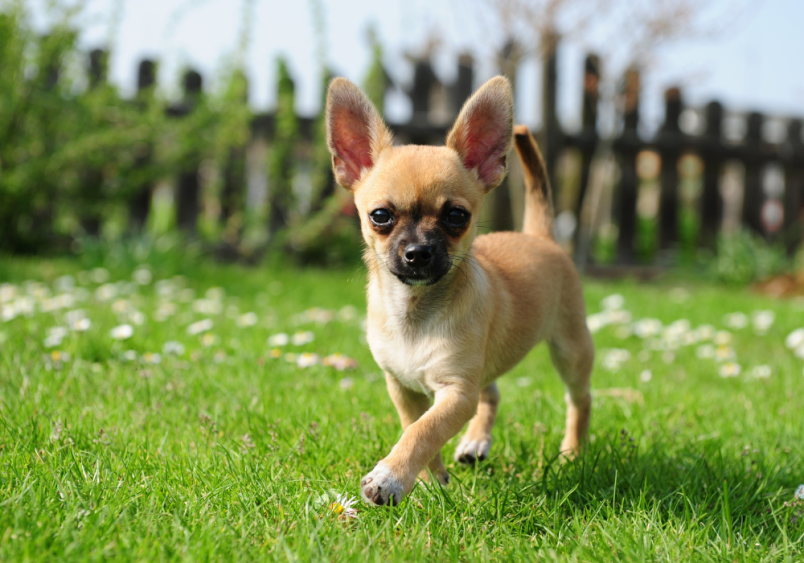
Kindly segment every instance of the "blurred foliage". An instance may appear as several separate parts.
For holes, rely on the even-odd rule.
[[[378,33],[374,27],[370,27],[368,31],[368,39],[371,50],[371,61],[369,69],[363,81],[363,90],[382,116],[384,113],[384,100],[386,91],[388,84],[388,78],[383,65],[383,50],[380,42]]]
[[[295,108],[295,86],[289,72],[287,61],[280,57],[277,62],[277,98],[274,119],[274,133],[268,157],[269,209],[269,236],[273,237],[288,227],[291,223],[290,210],[295,207],[295,198],[293,190],[293,179],[296,169],[296,158],[295,149],[300,136],[298,119]]]
[[[252,115],[246,101],[244,74],[236,68],[222,80],[219,93],[188,95],[167,113],[168,104],[152,86],[138,93],[135,100],[123,100],[116,88],[106,82],[107,52],[95,52],[94,68],[88,69],[87,55],[78,48],[77,20],[81,8],[58,2],[48,3],[48,18],[55,23],[45,35],[38,35],[31,26],[31,16],[23,2],[6,2],[0,6],[0,250],[27,253],[65,249],[78,237],[108,235],[110,230],[125,231],[125,216],[132,198],[144,192],[146,206],[150,201],[150,190],[157,181],[170,176],[177,170],[191,169],[206,159],[220,165],[228,157],[231,146],[243,146],[249,137]],[[123,220],[110,228],[109,217],[123,216]],[[182,117],[173,120],[166,113]]]
[[[718,239],[716,255],[710,266],[710,271],[717,280],[730,284],[743,285],[789,270],[792,266],[792,261],[787,255],[783,245],[770,243],[746,230],[742,230],[739,234],[728,236],[722,236]]]

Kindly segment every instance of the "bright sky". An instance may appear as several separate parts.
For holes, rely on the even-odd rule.
[[[367,68],[370,55],[365,32],[369,24],[375,24],[386,52],[386,66],[394,77],[405,83],[412,70],[403,53],[420,48],[428,37],[437,32],[444,40],[435,67],[444,80],[452,80],[457,52],[467,48],[478,57],[477,84],[495,74],[492,55],[502,38],[473,10],[474,0],[90,0],[85,18],[83,43],[88,49],[111,41],[114,50],[110,77],[128,95],[134,90],[137,62],[145,56],[161,59],[160,84],[175,88],[179,68],[189,64],[202,72],[208,85],[225,63],[235,55],[246,19],[251,39],[245,58],[251,82],[251,101],[258,110],[271,108],[276,56],[287,55],[297,84],[299,113],[314,114],[320,106],[320,81],[313,5],[323,6],[324,47],[328,61],[337,72],[359,83]],[[754,0],[754,4],[730,31],[713,40],[670,45],[659,52],[658,64],[643,78],[643,116],[654,126],[662,117],[662,91],[670,85],[681,84],[687,103],[700,106],[717,97],[729,109],[741,111],[756,109],[772,114],[804,116],[804,71],[800,56],[804,51],[804,0]],[[586,47],[579,41],[566,41],[559,52],[559,105],[561,121],[572,129],[580,120],[581,70]],[[539,72],[536,61],[527,61],[520,70],[516,118],[534,126],[539,124]],[[389,118],[405,118],[409,110],[401,94],[389,101]],[[252,15],[244,19],[244,5],[253,4]],[[116,27],[111,25],[116,9],[119,14]],[[34,7],[44,0],[29,0]]]

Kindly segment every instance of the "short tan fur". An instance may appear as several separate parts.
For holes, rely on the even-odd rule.
[[[468,421],[468,427],[455,452],[456,460],[471,464],[488,456],[500,396],[494,380],[515,366],[537,342],[546,341],[555,367],[566,386],[567,416],[561,452],[572,456],[585,441],[591,407],[590,378],[595,349],[588,331],[580,279],[569,257],[552,239],[552,201],[542,158],[531,134],[524,126],[513,127],[513,101],[508,80],[497,76],[481,87],[464,106],[443,147],[393,146],[393,137],[367,98],[350,82],[339,77],[330,84],[327,103],[327,137],[337,181],[354,194],[366,247],[364,258],[368,268],[368,342],[376,361],[384,371],[389,393],[399,413],[404,434],[388,455],[361,481],[363,500],[373,504],[397,504],[413,488],[417,475],[427,480],[431,474],[445,486],[449,477],[441,459],[441,449]],[[507,171],[507,155],[514,144],[524,168],[527,191],[523,233],[503,232],[477,236],[477,223],[484,196],[502,182]]]

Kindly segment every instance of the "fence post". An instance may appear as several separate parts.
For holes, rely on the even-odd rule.
[[[634,252],[636,229],[636,208],[638,192],[638,179],[636,169],[636,156],[639,145],[638,130],[639,118],[640,74],[638,70],[631,68],[626,72],[623,84],[624,122],[623,134],[614,142],[619,154],[620,171],[619,202],[617,213],[619,231],[617,245],[617,258],[620,263],[633,263],[635,256]]]
[[[487,199],[491,202],[490,227],[491,231],[514,231],[514,222],[509,178],[507,175],[502,183],[493,190]],[[514,39],[509,38],[498,55],[497,59],[499,71],[508,78],[515,92],[517,67],[522,55],[522,50]]]
[[[661,160],[661,184],[659,214],[659,250],[670,250],[674,248],[677,240],[678,220],[678,161],[683,140],[683,135],[680,129],[679,120],[682,110],[682,101],[680,89],[674,86],[665,92],[665,120],[661,128],[658,138]]]
[[[765,234],[761,218],[764,196],[762,185],[762,167],[763,161],[761,153],[762,137],[762,129],[764,121],[764,116],[757,112],[751,112],[747,119],[747,131],[743,145],[743,159],[745,166],[744,193],[742,215],[742,223],[754,232],[760,234]]]
[[[220,203],[221,207],[220,222],[225,229],[233,215],[242,209],[244,191],[246,183],[246,154],[247,144],[238,144],[230,147],[223,171],[223,185],[221,190]],[[233,97],[239,99],[233,99],[231,103],[241,103],[246,104],[248,100],[248,78],[243,74],[239,72],[232,77],[232,83],[229,88],[234,88]],[[232,234],[235,239],[240,228],[236,228]]]
[[[130,230],[136,233],[142,232],[145,228],[150,209],[153,185],[151,178],[145,178],[136,189],[130,204],[129,220]],[[156,81],[156,62],[146,59],[140,62],[138,67],[137,88],[137,104],[141,110],[145,110],[148,103],[147,99],[151,94]],[[137,152],[135,159],[135,169],[142,171],[148,170],[152,156],[152,147],[149,143],[136,148]]]
[[[100,233],[103,180],[103,169],[96,166],[90,166],[82,172],[81,200],[83,210],[80,222],[85,234],[92,237],[98,237]],[[94,49],[89,54],[88,62],[89,66],[89,86],[91,91],[96,91],[106,83],[107,77],[107,66],[108,56],[107,52],[101,49]]]
[[[190,153],[179,174],[176,195],[176,215],[178,228],[191,236],[195,234],[200,202],[199,166],[198,155]],[[192,113],[202,93],[203,83],[202,75],[193,70],[188,70],[183,77],[184,100],[181,107],[177,113],[185,115]]]
[[[464,103],[471,95],[473,91],[474,73],[474,64],[472,55],[468,53],[461,53],[458,60],[457,73],[456,79],[450,88],[450,108],[453,115],[453,118],[457,116]]]
[[[784,232],[788,254],[792,255],[802,241],[804,233],[804,142],[802,138],[802,129],[803,123],[801,119],[793,119],[788,123],[787,138],[785,145],[785,183],[784,206]]]
[[[586,57],[584,68],[582,118],[582,127],[579,137],[578,147],[581,153],[581,165],[579,191],[574,209],[576,220],[576,227],[574,235],[574,247],[575,259],[579,266],[583,266],[587,258],[587,249],[582,246],[586,244],[582,239],[586,232],[583,227],[591,218],[583,217],[584,205],[588,187],[592,160],[598,143],[597,122],[599,93],[600,61],[597,55],[591,54]]]
[[[416,60],[414,67],[414,75],[412,85],[408,93],[412,104],[412,112],[410,122],[411,125],[426,125],[429,123],[430,103],[431,92],[438,82],[438,79],[434,72],[428,55],[423,58]],[[410,138],[410,143],[425,145],[431,143],[431,139],[425,134],[412,134]]]
[[[702,141],[701,156],[704,164],[703,169],[703,181],[701,199],[701,213],[700,236],[701,246],[713,250],[716,246],[717,238],[723,215],[723,202],[720,193],[720,178],[724,149],[721,137],[722,130],[723,110],[722,105],[716,101],[712,101],[706,107],[706,128]]]
[[[563,142],[563,137],[557,115],[557,51],[559,36],[556,31],[548,30],[543,34],[541,44],[543,59],[542,98],[542,129],[540,146],[544,158],[548,176],[552,187],[554,201],[559,201],[558,187],[555,181],[556,162]]]

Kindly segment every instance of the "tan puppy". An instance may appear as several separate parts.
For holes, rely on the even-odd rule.
[[[568,411],[561,452],[574,453],[586,437],[591,405],[589,380],[595,351],[587,326],[581,283],[571,260],[551,238],[552,208],[542,160],[532,136],[523,125],[513,131],[513,100],[508,80],[498,76],[482,86],[464,106],[443,147],[393,146],[393,137],[370,102],[353,83],[339,77],[330,84],[327,101],[327,138],[337,182],[354,194],[366,245],[364,256],[369,272],[368,295],[368,342],[376,361],[385,372],[388,390],[398,410],[404,433],[392,451],[361,482],[363,499],[376,505],[397,504],[413,488],[417,474],[428,480],[430,472],[444,486],[449,478],[439,451],[469,421],[469,426],[455,453],[455,459],[466,464],[488,457],[499,396],[494,380],[515,366],[538,341],[547,341],[553,363],[566,386]],[[501,183],[507,171],[507,156],[515,136],[528,188],[523,233],[495,233],[475,238],[484,195]]]

